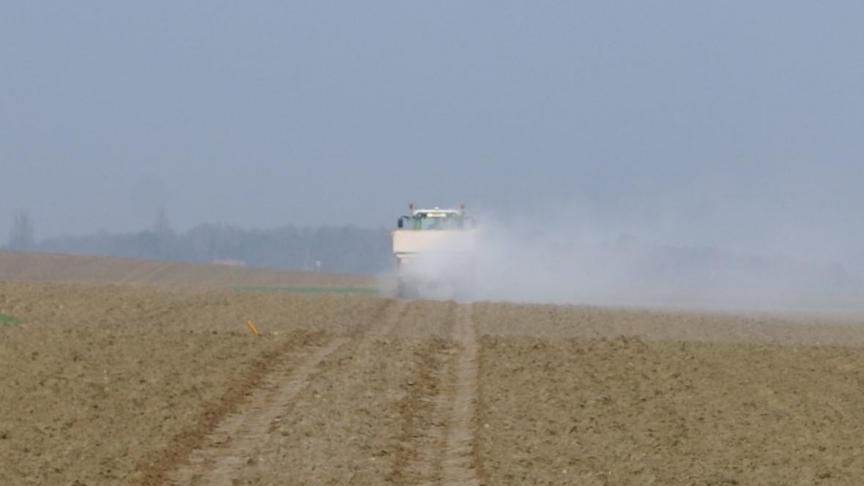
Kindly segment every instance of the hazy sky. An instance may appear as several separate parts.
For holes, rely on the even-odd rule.
[[[464,201],[475,207],[549,218],[551,224],[568,225],[572,217],[674,243],[778,250],[789,244],[804,252],[851,254],[864,246],[864,2],[809,2],[578,1],[315,2],[164,1],[2,2],[0,10],[0,239],[4,239],[16,207],[30,210],[40,236],[137,229],[151,224],[160,205],[179,229],[210,220],[263,228],[292,223],[391,226],[409,201],[441,206]]]

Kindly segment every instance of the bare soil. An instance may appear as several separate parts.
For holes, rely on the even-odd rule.
[[[331,274],[308,272],[297,272],[225,265],[171,262],[115,257],[86,256],[0,251],[0,280],[33,282],[37,281],[112,284],[154,285],[178,287],[274,286],[285,285],[302,286],[375,287],[375,280],[367,276],[344,274]]]
[[[859,484],[864,474],[864,407],[864,325],[858,317],[707,314],[650,310],[477,303],[400,301],[364,295],[236,293],[222,288],[253,277],[205,276],[176,263],[164,266],[104,260],[75,268],[60,266],[52,283],[52,261],[0,254],[0,275],[18,275],[0,282],[0,314],[14,316],[17,324],[0,328],[0,484],[139,484],[489,484]],[[311,276],[281,274],[278,285],[301,285]],[[244,325],[254,319],[262,336],[253,336]]]
[[[482,460],[491,484],[857,484],[864,473],[861,438],[864,413],[860,405],[864,375],[864,349],[847,347],[759,345],[645,341],[637,338],[561,339],[485,337],[481,354],[481,404],[479,437]]]

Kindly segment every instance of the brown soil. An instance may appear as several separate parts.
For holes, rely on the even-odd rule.
[[[254,285],[328,286],[350,287],[375,287],[374,278],[357,275],[286,271],[223,265],[155,261],[129,258],[84,256],[0,251],[0,280],[33,282],[37,281],[115,284],[155,285],[168,286],[216,287]]]
[[[861,348],[660,342],[629,338],[586,340],[488,337],[483,340],[481,366],[480,451],[491,484],[619,484],[858,484],[864,473],[861,436],[864,431],[864,411],[860,406],[864,381],[864,352]]]
[[[860,439],[864,422],[864,326],[856,316],[832,317],[704,314],[658,311],[477,303],[409,302],[353,295],[241,294],[211,288],[213,279],[196,289],[102,284],[70,271],[62,280],[88,283],[0,282],[0,313],[20,318],[24,324],[0,326],[0,484],[446,484],[858,484],[864,475],[864,444]],[[243,324],[253,318],[263,335],[255,338]]]
[[[477,406],[478,372],[478,353],[479,347],[475,337],[474,325],[471,315],[471,306],[467,305],[460,308],[454,339],[461,350],[454,365],[455,378],[454,389],[448,424],[447,438],[442,477],[445,484],[464,485],[478,485],[478,469],[480,462],[477,456],[477,449],[475,435],[475,418]]]
[[[234,473],[248,463],[255,460],[255,448],[261,437],[268,435],[282,418],[281,413],[302,390],[320,362],[346,342],[348,338],[335,338],[325,345],[311,352],[298,363],[290,363],[283,359],[267,376],[263,384],[259,385],[232,415],[226,417],[206,438],[203,445],[192,451],[186,464],[179,466],[171,475],[173,482],[180,484],[218,485],[223,484],[230,485],[234,477]]]
[[[318,346],[334,336],[350,336],[363,330],[357,316],[373,315],[386,304],[385,300],[337,295],[313,295],[291,298],[274,295],[242,295],[211,291],[168,291],[150,288],[102,287],[49,284],[0,283],[0,311],[23,318],[24,325],[0,327],[0,466],[0,484],[126,484],[137,481],[159,484],[164,469],[182,460],[228,412],[232,411],[273,367],[276,358],[307,354],[309,346]],[[252,317],[264,335],[252,337],[243,324]]]

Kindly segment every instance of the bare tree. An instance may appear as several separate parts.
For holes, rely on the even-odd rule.
[[[24,210],[20,210],[15,214],[9,238],[9,248],[13,250],[25,251],[35,248],[35,228],[31,218],[28,212]]]

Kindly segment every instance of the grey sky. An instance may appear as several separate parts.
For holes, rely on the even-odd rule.
[[[9,227],[15,207],[30,209],[40,236],[138,228],[150,224],[161,205],[179,229],[210,220],[253,226],[329,223],[390,226],[410,200],[431,204],[466,203],[500,212],[545,210],[559,221],[569,214],[669,242],[777,250],[789,244],[804,252],[851,255],[863,244],[864,168],[864,2],[831,2],[600,2],[326,2],[301,2],[95,2],[3,2],[0,11],[0,230]]]

